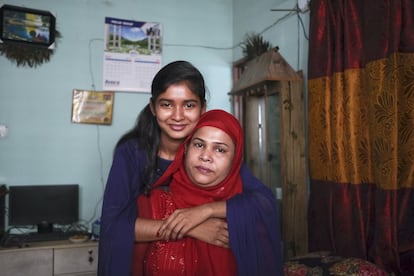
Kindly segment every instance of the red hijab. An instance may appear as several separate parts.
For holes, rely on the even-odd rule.
[[[226,200],[242,191],[242,182],[239,172],[242,164],[243,152],[243,134],[242,129],[237,119],[232,115],[224,110],[209,110],[201,116],[197,125],[177,151],[175,159],[165,172],[153,186],[153,189],[157,187],[172,179],[169,185],[175,201],[178,208],[184,208],[196,206],[201,204],[215,201]],[[206,126],[215,127],[220,129],[229,135],[235,145],[235,153],[231,168],[226,178],[220,183],[212,187],[204,188],[198,186],[192,183],[187,174],[184,166],[185,148],[197,130]]]

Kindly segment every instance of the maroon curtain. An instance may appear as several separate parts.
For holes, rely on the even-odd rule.
[[[309,100],[309,126],[310,191],[309,208],[309,251],[330,250],[339,255],[366,259],[391,272],[404,275],[414,275],[414,0],[311,0],[310,5],[310,27],[308,80]]]

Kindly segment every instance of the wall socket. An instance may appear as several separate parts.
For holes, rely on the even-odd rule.
[[[8,127],[6,125],[2,124],[0,124],[0,138],[3,138],[7,136],[8,132]]]

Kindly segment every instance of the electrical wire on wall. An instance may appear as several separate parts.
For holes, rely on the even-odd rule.
[[[302,6],[300,8],[298,3],[294,9],[290,10],[289,14],[281,18],[284,18],[292,13],[297,14],[297,20],[298,18],[297,25],[297,45],[298,43],[297,52],[297,67],[299,70],[300,66],[300,51],[301,47],[300,32],[301,27],[302,29],[304,38],[309,41],[309,37],[305,29],[305,26],[303,20],[301,16],[301,13],[309,12],[309,0],[304,0],[300,2],[302,2]],[[304,94],[304,98],[305,104],[303,108],[304,108],[305,114],[308,114],[308,100],[307,93]],[[305,132],[305,147],[308,147],[308,130],[306,127]],[[305,124],[306,126],[308,122],[308,118],[306,115],[305,117]],[[307,164],[306,166],[307,174],[309,170],[309,164]],[[275,9],[271,11],[287,11],[285,10],[280,10]],[[308,153],[308,150],[304,151]],[[306,158],[307,161],[310,158]],[[303,2],[305,1],[306,3]],[[306,87],[306,82],[305,85]],[[309,187],[309,182],[308,185]]]
[[[99,125],[96,125],[96,129],[97,149],[99,158],[100,174],[100,182],[102,190],[102,191],[101,195],[95,205],[93,213],[90,218],[86,220],[86,224],[89,225],[93,222],[97,215],[100,204],[103,200],[103,192],[105,188],[105,181],[103,167],[103,157],[102,153],[100,127]],[[91,79],[91,87],[93,91],[96,91],[96,87],[95,82],[92,65],[92,44],[97,41],[101,42],[105,41],[102,39],[91,39],[89,42],[89,71]]]
[[[306,40],[309,40],[308,36],[306,32],[302,17],[301,17],[299,12],[297,13],[298,25],[298,32],[297,37],[298,41],[297,54],[297,67],[299,70],[300,66],[300,51],[301,47],[300,32],[300,27],[302,27],[303,34]]]
[[[258,32],[259,36],[260,35],[271,29],[283,21],[292,16],[297,15],[299,21],[304,33],[305,38],[308,40],[308,37],[306,33],[304,25],[303,20],[300,15],[301,11],[298,6],[299,5],[295,5],[294,8],[290,9],[271,9],[271,11],[283,11],[288,12],[287,14],[280,18],[279,18],[274,22],[270,25],[264,28],[262,31]],[[217,47],[204,45],[190,44],[180,44],[168,43],[164,43],[164,46],[187,47],[204,48],[208,49],[219,50],[233,50],[237,48],[238,47],[242,47],[243,43],[244,42],[240,42],[230,47]]]
[[[302,17],[301,18],[301,13],[306,12],[309,10],[302,11],[297,3],[292,9],[271,9],[271,11],[285,12],[289,12],[287,14],[280,18],[274,23],[265,29],[261,32],[259,34],[263,33],[283,20],[291,16],[296,14],[298,19],[297,24],[297,69],[301,68],[300,67],[300,51],[301,47],[300,34],[300,25],[302,28],[303,34],[306,40],[309,40],[308,36],[306,32]]]

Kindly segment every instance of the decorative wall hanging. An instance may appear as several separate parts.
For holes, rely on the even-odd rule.
[[[0,54],[3,56],[16,63],[17,66],[24,66],[35,67],[49,61],[54,52],[57,42],[62,36],[56,28],[56,19],[54,15],[48,11],[38,10],[8,5],[3,5],[0,9]]]

